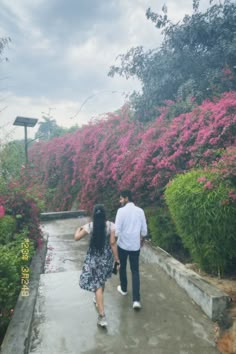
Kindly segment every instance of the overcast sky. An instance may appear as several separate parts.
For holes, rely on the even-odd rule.
[[[167,5],[170,18],[175,21],[181,20],[186,13],[192,14],[192,0],[168,0],[164,1],[150,0],[0,0],[0,37],[11,37],[11,42],[3,53],[10,61],[0,61],[0,138],[4,140],[23,138],[23,128],[12,126],[16,116],[34,117],[42,121],[43,112],[48,113],[56,120],[58,125],[69,127],[75,124],[83,124],[105,112],[113,111],[121,107],[125,100],[125,95],[141,88],[139,82],[118,77],[111,78],[107,76],[110,66],[117,63],[115,58],[120,54],[125,53],[132,47],[141,45],[146,49],[159,47],[161,40],[160,31],[155,28],[154,24],[146,19],[145,12],[148,7],[157,12],[161,10],[163,3]],[[38,127],[28,129],[28,134],[32,139]],[[201,8],[208,6],[209,0],[201,0]]]

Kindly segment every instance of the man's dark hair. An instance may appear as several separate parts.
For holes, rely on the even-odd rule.
[[[124,198],[128,198],[128,199],[131,203],[132,199],[132,194],[130,190],[124,190],[120,191],[120,196]]]

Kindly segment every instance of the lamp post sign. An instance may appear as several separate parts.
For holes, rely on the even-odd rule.
[[[25,150],[25,154],[26,164],[28,164],[28,152],[27,135],[27,127],[34,127],[36,124],[38,120],[39,119],[34,118],[30,118],[26,117],[17,116],[13,124],[14,125],[19,126],[23,126],[24,128],[24,132]]]

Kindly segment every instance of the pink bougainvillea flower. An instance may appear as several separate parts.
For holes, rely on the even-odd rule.
[[[57,211],[71,209],[75,200],[81,209],[91,211],[96,200],[103,200],[109,195],[112,199],[118,190],[129,188],[135,193],[135,201],[142,204],[144,199],[155,200],[159,197],[159,193],[171,178],[194,167],[202,167],[209,166],[214,162],[220,160],[220,165],[214,165],[215,170],[220,172],[223,179],[233,179],[236,173],[236,139],[235,134],[236,114],[236,92],[228,92],[213,101],[207,100],[190,112],[182,114],[172,119],[167,118],[167,114],[172,104],[172,101],[165,101],[165,107],[158,108],[158,117],[147,125],[130,119],[129,106],[124,106],[119,112],[106,114],[102,119],[97,119],[73,133],[32,145],[29,151],[31,183],[42,186],[53,186],[53,194],[47,200],[47,208]],[[213,188],[213,184],[201,175],[198,181],[208,190]],[[230,147],[234,149],[229,155],[221,156],[221,152]],[[230,196],[228,201],[234,200]],[[226,74],[230,74],[226,69]]]
[[[1,204],[0,207],[0,218],[5,216],[5,209]]]
[[[235,201],[236,199],[236,193],[233,191],[229,191],[229,193],[228,194],[231,199]]]
[[[211,181],[209,181],[205,183],[204,186],[205,189],[209,189],[209,190],[213,189],[214,186],[213,185]]]
[[[197,180],[197,182],[201,183],[202,182],[206,182],[207,180],[205,176],[201,177],[200,176]]]
[[[223,69],[223,73],[227,76],[227,75],[231,75],[232,73],[231,69],[226,67]]]

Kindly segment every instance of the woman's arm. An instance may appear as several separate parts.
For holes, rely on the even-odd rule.
[[[110,244],[113,254],[115,262],[119,262],[118,252],[117,247],[115,234],[115,230],[112,230],[110,234]]]
[[[75,231],[74,238],[77,242],[79,240],[88,234],[88,232],[84,229],[82,228],[84,227],[80,227]]]

